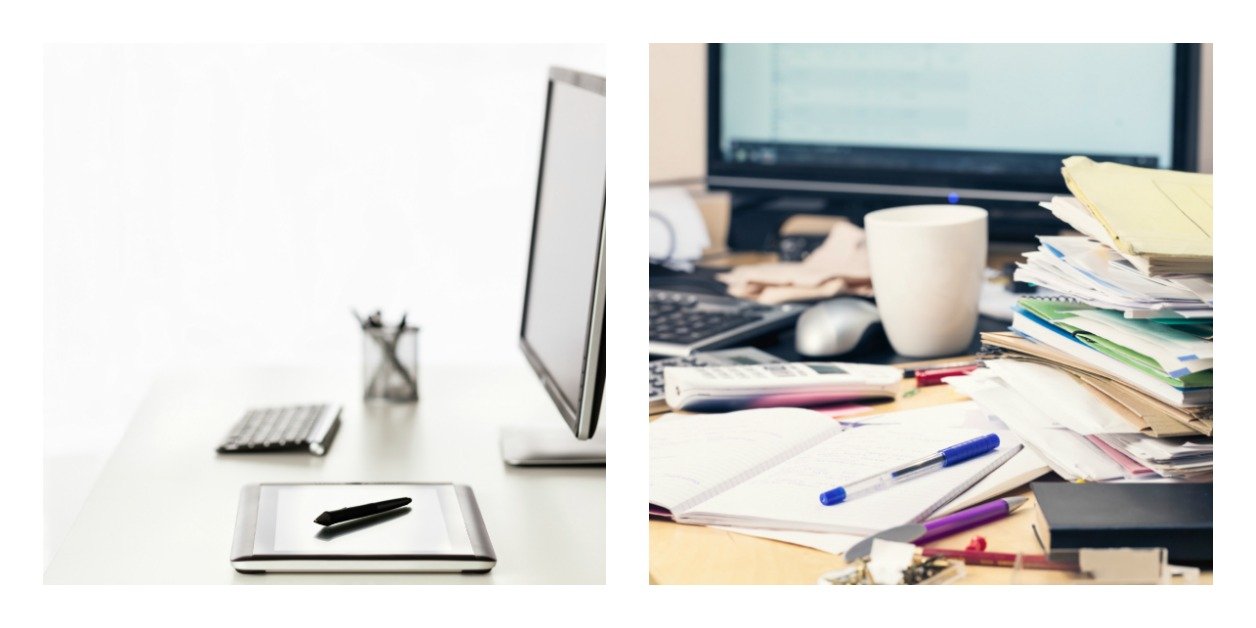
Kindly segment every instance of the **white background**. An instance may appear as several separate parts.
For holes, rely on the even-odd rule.
[[[0,520],[10,542],[0,579],[5,585],[7,617],[50,625],[108,624],[212,626],[307,622],[324,624],[465,621],[506,625],[619,623],[808,626],[837,622],[865,625],[921,625],[951,614],[972,625],[1058,626],[1127,623],[1234,625],[1245,614],[1253,577],[1245,566],[1250,550],[1251,496],[1242,451],[1256,439],[1256,425],[1246,419],[1242,366],[1218,374],[1216,405],[1235,414],[1216,464],[1219,475],[1236,479],[1216,485],[1217,585],[1153,590],[1143,587],[1010,588],[956,587],[835,591],[818,587],[647,588],[648,537],[643,508],[649,491],[645,420],[640,418],[640,369],[647,357],[646,268],[648,141],[648,41],[699,41],[1215,41],[1216,194],[1222,207],[1215,250],[1220,267],[1233,269],[1220,288],[1237,312],[1254,305],[1241,289],[1253,223],[1246,181],[1253,170],[1250,59],[1256,57],[1240,3],[1201,0],[1188,4],[1150,0],[1132,9],[1125,3],[1061,0],[1046,4],[987,0],[867,4],[782,0],[744,4],[646,0],[616,4],[573,1],[418,3],[405,0],[361,0],[351,5],[319,0],[222,0],[208,2],[57,0],[9,5],[0,19],[0,184],[0,266],[4,279],[0,324],[6,360],[1,363],[7,413],[4,470],[10,515]],[[608,403],[619,429],[608,443],[607,587],[394,589],[373,587],[259,588],[43,587],[39,517],[43,405],[43,45],[52,42],[228,42],[447,41],[607,41],[608,93]],[[1250,326],[1223,318],[1216,321],[1234,359],[1256,354]]]
[[[524,364],[517,346],[549,67],[555,65],[602,73],[604,45],[462,45],[146,45],[49,46],[45,52],[44,366],[45,440],[45,560],[49,561],[95,477],[157,373],[170,369],[254,365],[341,365],[361,362],[361,334],[348,309],[380,307],[421,327],[421,364]]]

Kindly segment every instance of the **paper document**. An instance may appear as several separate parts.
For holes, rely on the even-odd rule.
[[[1159,439],[1138,435],[1119,434],[1098,436],[1107,444],[1152,470],[1161,477],[1187,479],[1198,481],[1211,477],[1213,464],[1213,451],[1211,439]]]
[[[1115,313],[1093,309],[1085,305],[1056,300],[1029,298],[1018,301],[1020,312],[1063,335],[1071,337],[1093,350],[1155,377],[1174,387],[1183,388],[1211,387],[1212,383],[1211,360],[1211,341],[1185,332],[1186,327],[1176,328],[1145,320],[1126,320]],[[1169,364],[1169,369],[1164,368],[1153,355],[1160,356]],[[1211,334],[1211,323],[1200,323],[1199,327]]]
[[[1086,398],[1092,396],[1081,383],[1065,383],[1057,378],[1050,380],[1056,391],[1055,404],[1039,396],[1038,382],[1029,382],[1025,376],[1042,377],[1050,367],[1009,360],[987,360],[988,368],[974,371],[967,376],[947,379],[947,383],[977,401],[983,408],[1002,419],[1028,446],[1040,454],[1060,476],[1070,480],[1101,481],[1145,477],[1147,469],[1164,478],[1189,478],[1211,473],[1212,461],[1211,440],[1195,435],[1187,439],[1156,437],[1130,430],[1106,431],[1093,429],[1093,408],[1087,409]]]
[[[1061,352],[1104,375],[1125,382],[1155,398],[1177,407],[1207,405],[1212,403],[1211,377],[1205,387],[1182,387],[1182,382],[1164,375],[1152,373],[1147,369],[1134,366],[1130,362],[1096,350],[1067,332],[1056,327],[1036,316],[1020,311],[1014,316],[1012,330]]]
[[[1005,358],[1042,364],[1068,372],[1142,418],[1150,436],[1179,436],[1194,433],[1210,435],[1212,428],[1211,405],[1187,406],[1174,405],[1151,396],[1145,391],[1067,353],[1012,332],[983,332],[981,336],[983,344],[1000,350]],[[1177,426],[1169,425],[1168,421],[1176,422]]]
[[[1153,275],[1160,264],[1171,272],[1212,272],[1212,175],[1143,168],[1113,163],[1097,163],[1085,157],[1074,156],[1064,160],[1062,172],[1068,188],[1109,235],[1116,249],[1127,255],[1147,257]]]
[[[1103,243],[1077,236],[1041,236],[1039,250],[1025,254],[1025,261],[1018,264],[1013,279],[1039,285],[1091,306],[1122,311],[1127,318],[1200,318],[1213,316],[1212,279],[1210,275],[1178,275],[1151,277],[1144,275],[1113,249]]]
[[[1055,472],[1067,480],[1101,481],[1125,478],[1122,467],[1084,437],[1063,426],[1058,422],[1054,413],[1044,411],[1027,400],[989,369],[979,369],[966,376],[947,379],[947,383],[980,404],[986,411],[1002,420],[1026,445],[1040,455]]]
[[[1082,435],[1106,433],[1137,433],[1140,426],[1130,422],[1104,404],[1083,384],[1067,373],[1044,365],[1008,360],[988,360],[984,363],[996,375],[1011,386],[1027,401],[1048,416],[1054,417],[1054,426],[1062,426]]]
[[[1108,310],[1075,310],[1073,314],[1060,320],[1064,324],[1086,332],[1137,352],[1154,360],[1161,370],[1173,377],[1183,377],[1213,368],[1212,342],[1184,332],[1169,326],[1150,321],[1125,319],[1118,314]]]

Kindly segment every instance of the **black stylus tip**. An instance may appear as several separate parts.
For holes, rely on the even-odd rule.
[[[332,524],[332,518],[330,513],[325,512],[321,514],[314,520],[317,524],[325,526]]]

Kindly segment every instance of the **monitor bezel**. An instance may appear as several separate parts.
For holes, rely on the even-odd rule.
[[[574,405],[565,398],[549,371],[526,337],[530,293],[545,163],[553,90],[556,83],[564,83],[605,97],[605,77],[559,67],[550,67],[548,78],[544,122],[543,126],[527,268],[525,278],[525,291],[519,335],[519,346],[528,363],[543,385],[550,398],[577,439],[584,440],[591,438],[596,430],[605,381],[605,293],[606,289],[605,258],[605,174],[603,180],[603,194],[598,236],[599,241],[594,283],[589,308],[590,314],[585,336],[585,348],[580,397]]]
[[[1048,199],[1052,195],[1068,192],[1058,172],[1032,176],[989,176],[936,172],[930,173],[912,172],[913,183],[902,184],[903,172],[890,170],[867,170],[833,167],[787,167],[759,164],[733,163],[725,160],[720,145],[722,117],[721,62],[721,43],[707,44],[707,145],[706,149],[707,183],[710,188],[783,194],[792,193],[824,195],[856,194],[913,196],[946,198],[952,191],[964,198],[1032,202]],[[1173,143],[1170,168],[1178,170],[1196,170],[1198,166],[1198,145],[1200,44],[1175,43]]]

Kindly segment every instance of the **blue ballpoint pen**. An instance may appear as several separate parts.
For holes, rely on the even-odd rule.
[[[994,450],[1001,444],[997,434],[988,434],[953,446],[942,449],[935,453],[895,468],[830,490],[820,494],[820,502],[827,506],[836,505],[862,494],[886,488],[900,482],[946,467],[951,466]]]

